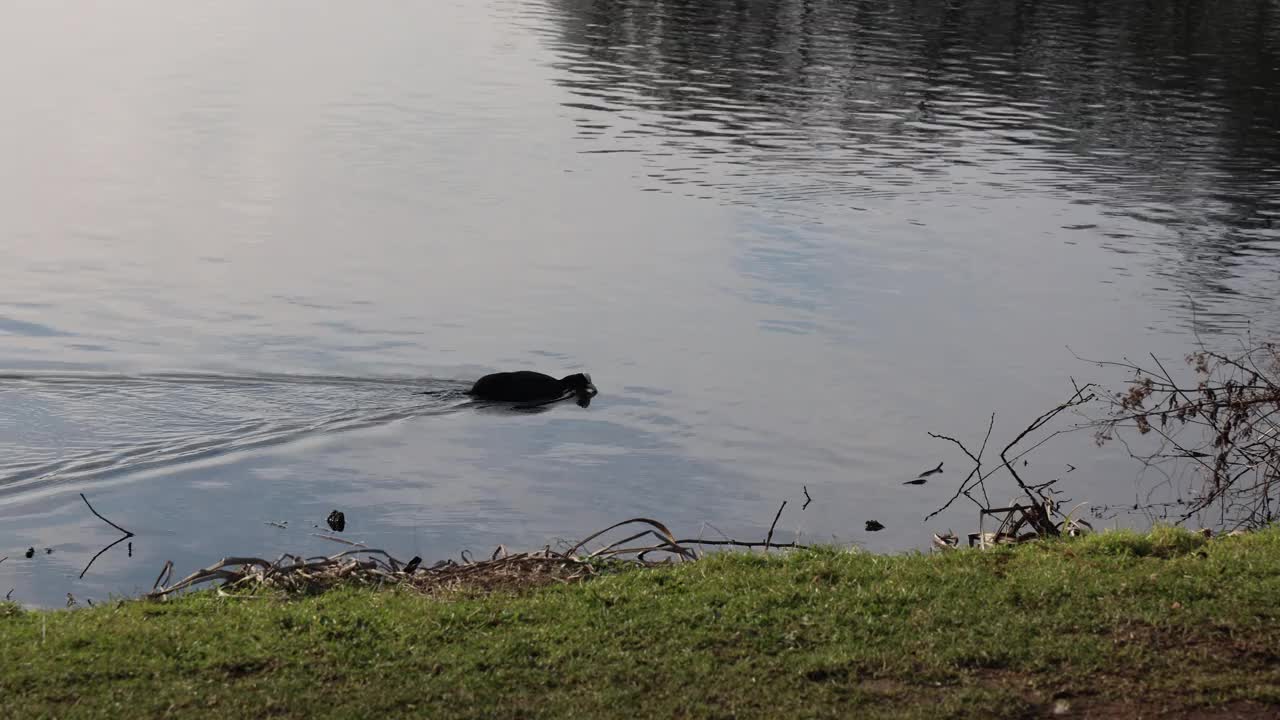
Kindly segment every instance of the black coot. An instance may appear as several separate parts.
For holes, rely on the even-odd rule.
[[[589,375],[582,373],[572,374],[560,379],[541,373],[530,371],[517,371],[490,374],[479,379],[468,393],[483,400],[514,402],[550,402],[576,395],[580,406],[586,407],[597,391]]]

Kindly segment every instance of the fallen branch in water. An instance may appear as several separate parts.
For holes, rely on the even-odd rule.
[[[930,432],[926,433],[931,437],[949,441],[957,445],[974,462],[974,467],[967,476],[960,484],[955,494],[942,506],[925,517],[925,522],[949,508],[951,504],[963,494],[982,507],[984,503],[980,503],[968,493],[976,487],[982,490],[985,502],[988,506],[990,502],[987,497],[984,482],[987,476],[982,473],[982,458],[993,428],[996,414],[993,412],[980,449],[976,456],[960,441],[951,437]],[[980,479],[971,486],[968,482],[976,476]]]
[[[355,541],[348,540],[334,536],[320,533],[311,533],[312,536],[332,541],[351,546],[365,548],[369,547],[366,544]]]
[[[103,548],[94,555],[79,575],[81,580],[93,564],[100,556],[116,545],[135,536],[134,533],[123,528],[98,513],[89,502],[84,494],[80,492],[80,496],[86,505],[94,515],[116,529],[123,533],[123,536]]]
[[[1073,394],[1065,401],[1037,417],[999,452],[1000,464],[991,470],[984,469],[983,458],[994,426],[995,414],[993,413],[979,449],[975,454],[961,440],[929,431],[928,436],[955,444],[969,457],[973,466],[950,499],[940,507],[925,517],[926,521],[946,510],[962,495],[979,507],[979,532],[970,534],[970,545],[984,547],[994,543],[1017,541],[1066,533],[1075,534],[1091,529],[1085,522],[1066,516],[1060,524],[1051,517],[1058,512],[1053,487],[1057,480],[1031,485],[1015,470],[1015,463],[1053,438],[1071,430],[1056,430],[1011,458],[1009,453],[1029,436],[1045,427],[1061,413],[1093,401],[1096,397],[1093,384],[1077,385],[1073,382]],[[1006,470],[1022,492],[1025,502],[1012,501],[1005,507],[993,508],[985,482],[1000,470]],[[983,522],[988,515],[1004,515],[995,533],[983,531]],[[1024,527],[1029,527],[1033,532],[1020,534]],[[973,495],[975,491],[981,491],[981,500]]]
[[[84,494],[80,492],[80,496],[86,505],[94,515],[124,534],[126,538],[133,537],[134,533],[123,528],[98,513],[89,502]]]
[[[473,563],[441,562],[429,568],[400,563],[383,550],[370,548],[350,550],[327,557],[303,559],[287,555],[274,562],[254,557],[230,557],[192,574],[172,585],[154,590],[146,597],[160,598],[200,584],[221,580],[220,591],[249,587],[296,593],[309,593],[322,591],[340,583],[362,585],[399,584],[426,592],[445,591],[461,587],[516,588],[553,581],[571,581],[596,572],[592,563],[554,553],[526,553]]]
[[[756,542],[732,540],[733,539],[718,540],[695,538],[697,539],[685,539],[678,541],[681,544],[710,545],[727,546],[749,548],[766,547],[766,542],[760,541]],[[811,546],[797,543],[793,541],[789,543],[769,543],[768,546],[777,549],[812,549]]]
[[[1136,501],[1132,509],[1154,518],[1157,510],[1164,519],[1173,508],[1177,524],[1195,517],[1220,529],[1265,527],[1280,517],[1280,367],[1280,345],[1246,338],[1234,354],[1212,351],[1203,345],[1185,358],[1187,370],[1176,376],[1152,353],[1149,363],[1091,361],[1103,365],[1122,368],[1132,373],[1124,392],[1109,393],[1111,404],[1105,415],[1093,422],[1097,444],[1117,442],[1147,470],[1163,475],[1177,501],[1170,503]],[[1188,478],[1186,486],[1178,488],[1175,474]]]
[[[547,546],[540,551],[511,554],[500,545],[487,560],[474,560],[464,551],[459,562],[448,560],[426,567],[417,556],[405,564],[381,549],[362,547],[333,555],[307,558],[286,554],[274,561],[253,557],[229,557],[193,573],[169,586],[173,562],[167,562],[146,598],[161,599],[176,592],[219,580],[219,595],[229,590],[249,588],[298,593],[318,592],[340,584],[375,586],[393,584],[432,594],[462,589],[509,590],[546,584],[574,582],[597,575],[611,563],[648,567],[666,564],[672,560],[695,561],[699,556],[692,546],[700,544],[749,548],[808,549],[797,543],[773,543],[772,535],[782,511],[781,506],[763,543],[733,540],[678,539],[663,523],[647,518],[633,518],[610,526],[579,541],[562,553]],[[583,552],[587,544],[613,530],[637,523],[648,527],[592,552]],[[670,556],[662,560],[649,560],[655,553]]]
[[[692,559],[696,559],[696,554],[691,550],[680,545],[671,531],[664,525],[658,521],[646,518],[633,518],[615,524],[593,534],[575,544],[564,555],[570,556],[587,543],[615,529],[629,524],[640,523],[649,525],[661,532],[661,537],[678,555]],[[632,538],[635,539],[644,535],[643,533]]]
[[[165,564],[157,578],[153,584],[153,591],[157,590],[163,583],[167,583],[172,577],[174,565],[171,560],[166,560]]]
[[[788,501],[783,500],[776,514],[774,519],[769,528],[764,545],[764,550],[767,554],[776,525]]]
[[[122,537],[107,545],[97,552],[86,565],[78,577],[82,579],[90,568],[98,558],[113,547],[126,540],[128,537]]]

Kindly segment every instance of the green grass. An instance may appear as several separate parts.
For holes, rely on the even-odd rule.
[[[829,550],[770,556],[726,554],[668,569],[636,571],[514,595],[430,599],[399,591],[341,590],[299,599],[226,599],[203,593],[168,602],[128,602],[85,610],[27,612],[0,606],[0,717],[405,717],[921,717],[1043,717],[1062,699],[1076,717],[1280,717],[1280,530],[1209,541],[1188,533],[1161,529],[1145,535],[1115,532],[1078,540],[980,552],[887,556]]]

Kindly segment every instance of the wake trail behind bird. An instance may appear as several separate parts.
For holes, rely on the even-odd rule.
[[[269,374],[243,375],[180,373],[125,375],[58,373],[0,373],[0,445],[6,449],[0,460],[0,497],[18,495],[59,482],[87,481],[187,463],[278,445],[317,435],[375,427],[413,417],[450,413],[467,404],[466,382],[435,379],[397,379]]]

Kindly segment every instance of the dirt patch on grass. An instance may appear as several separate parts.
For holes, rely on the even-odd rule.
[[[1224,627],[1170,626],[1155,626],[1148,624],[1129,624],[1117,630],[1113,642],[1117,647],[1136,646],[1167,656],[1173,654],[1189,661],[1219,663],[1237,668],[1274,668],[1280,664],[1280,633],[1242,635]]]
[[[1065,667],[1061,675],[1011,670],[978,670],[957,683],[958,687],[972,684],[1017,695],[1037,710],[1033,717],[1090,718],[1125,720],[1172,718],[1195,720],[1255,720],[1280,718],[1280,703],[1269,702],[1279,692],[1257,687],[1258,673],[1271,670],[1276,681],[1272,688],[1280,688],[1280,666],[1258,662],[1254,647],[1242,651],[1238,640],[1225,636],[1182,635],[1147,627],[1148,649],[1155,650],[1154,662],[1167,667],[1135,666],[1127,672],[1082,675]],[[1238,672],[1240,682],[1234,682],[1232,672]]]
[[[228,678],[234,679],[271,672],[278,666],[278,662],[270,659],[248,659],[227,662],[217,666],[218,670],[226,674]]]
[[[1046,717],[1057,717],[1069,720],[1184,720],[1274,720],[1280,716],[1280,707],[1250,702],[1236,702],[1214,707],[1188,707],[1128,699],[1121,701],[1069,701],[1064,712],[1056,712],[1053,703],[1046,710]]]

